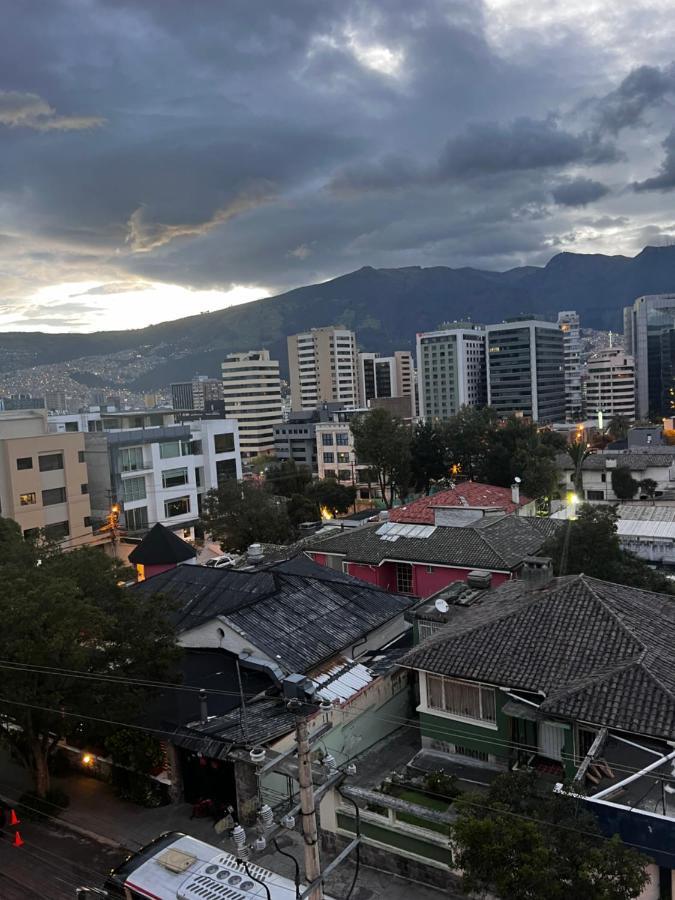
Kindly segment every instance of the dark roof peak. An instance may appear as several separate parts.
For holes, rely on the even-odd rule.
[[[177,564],[197,557],[195,548],[160,523],[156,523],[137,547],[129,555],[129,559],[133,564],[148,565]]]

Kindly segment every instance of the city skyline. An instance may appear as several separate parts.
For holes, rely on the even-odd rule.
[[[28,9],[8,4],[0,77],[0,271],[0,325],[3,329],[82,330],[137,326],[259,298],[367,266],[467,265],[500,270],[523,264],[541,264],[561,250],[634,254],[646,244],[669,243],[675,232],[667,200],[675,184],[675,132],[670,131],[675,83],[671,48],[674,25],[663,0],[647,0],[624,10],[606,2],[554,4],[535,10],[517,0],[487,0],[483,4],[429,0],[413,9],[401,4],[331,3],[254,11],[203,5],[197,17],[185,4],[61,0]]]

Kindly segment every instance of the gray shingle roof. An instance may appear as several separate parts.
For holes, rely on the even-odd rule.
[[[179,747],[201,753],[211,759],[225,759],[233,746],[244,746],[251,747],[266,743],[293,730],[295,723],[294,714],[289,711],[282,699],[267,699],[249,704],[246,708],[245,714],[238,708],[224,715],[213,718],[205,725],[198,723],[178,728],[171,736],[171,742]]]
[[[395,541],[383,540],[377,533],[382,523],[316,539],[305,546],[308,551],[342,554],[349,561],[378,565],[385,560],[395,560],[507,571],[519,567],[524,557],[535,554],[539,551],[551,531],[559,527],[559,523],[550,522],[546,527],[542,525],[543,520],[527,517],[505,516],[498,519],[487,518],[472,526],[437,526],[429,537],[400,537]]]
[[[336,572],[313,564],[313,575],[294,574],[294,567],[246,572],[195,566],[180,566],[136,585],[130,589],[146,594],[163,594],[177,601],[176,623],[179,631],[185,631],[219,617],[247,635],[252,643],[289,672],[305,673],[315,666],[354,644],[381,626],[401,615],[417,601],[412,597],[389,593],[351,576],[335,577]]]
[[[511,582],[486,595],[484,602],[456,612],[447,629],[418,646],[404,657],[403,664],[426,671],[534,692],[542,691],[547,695],[540,708],[541,712],[668,739],[675,739],[675,649],[671,641],[675,623],[675,598],[577,575],[554,580],[547,588],[529,592],[522,582]]]
[[[657,453],[653,452],[636,452],[632,453],[593,453],[585,459],[582,466],[583,470],[606,471],[608,460],[616,461],[616,466],[610,468],[627,467],[633,471],[644,471],[648,468],[657,467],[669,467],[673,465],[675,460],[672,452]],[[575,468],[572,460],[566,452],[557,456],[557,466],[564,471],[571,471]]]

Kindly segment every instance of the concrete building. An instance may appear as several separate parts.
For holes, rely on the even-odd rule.
[[[357,500],[367,501],[381,496],[377,482],[369,481],[367,475],[369,466],[358,464],[355,451],[353,434],[349,425],[349,420],[352,416],[365,410],[351,410],[334,413],[332,421],[316,423],[315,428],[318,479],[332,478],[347,484],[353,484],[357,488]]]
[[[178,423],[173,410],[157,411],[136,410],[120,412],[91,412],[50,417],[49,428],[60,437],[70,431],[82,433],[88,474],[92,519],[104,522],[113,502],[122,506],[120,524],[130,535],[142,534],[158,522],[188,538],[194,538],[194,527],[201,513],[203,495],[229,478],[241,479],[242,475],[237,422],[231,419],[212,418]]]
[[[671,416],[675,410],[675,293],[647,295],[637,298],[632,306],[624,308],[624,342],[626,353],[634,357],[636,380],[636,413],[639,418],[646,418],[653,414],[657,416]]]
[[[557,321],[563,336],[564,358],[565,408],[566,420],[571,421],[577,421],[581,419],[583,409],[581,383],[581,338],[580,319],[575,310],[559,311]]]
[[[582,462],[582,492],[576,490],[576,468],[568,454],[561,454],[555,459],[560,476],[560,490],[562,497],[575,491],[579,501],[598,502],[616,502],[621,499],[614,492],[612,485],[612,473],[619,468],[627,468],[635,481],[639,483],[646,480],[653,480],[656,484],[655,497],[671,497],[675,486],[675,455],[673,448],[657,447],[653,450],[649,448],[640,448],[635,451],[609,451],[592,453]],[[642,488],[638,488],[635,499],[647,499],[647,495]],[[554,517],[567,518],[569,506],[558,513]]]
[[[595,353],[587,362],[585,384],[585,404],[588,417],[597,419],[601,413],[605,424],[613,417],[622,416],[632,422],[635,418],[635,371],[634,360],[621,348],[612,348]]]
[[[190,410],[194,409],[194,395],[192,381],[188,382],[174,383],[170,385],[173,409],[180,410]]]
[[[560,421],[565,417],[564,353],[563,334],[557,324],[535,319],[519,319],[487,326],[487,382],[488,404],[504,417],[514,414],[520,414],[535,421],[544,423]]]
[[[222,380],[204,375],[196,375],[191,381],[171,384],[172,407],[177,410],[190,410],[203,411],[211,407],[213,403],[217,403],[223,399]]]
[[[358,372],[359,406],[369,407],[371,399],[408,398],[407,418],[413,415],[413,364],[412,355],[406,351],[396,351],[392,357],[382,357],[376,353],[359,352],[358,357]]]
[[[358,389],[356,339],[354,332],[347,329],[332,326],[321,328],[315,328],[303,333],[290,336],[287,338],[292,410],[313,409],[325,402],[342,402],[349,406],[356,406],[358,402]]]
[[[222,365],[223,397],[226,415],[238,422],[242,458],[246,459],[262,454],[274,454],[274,429],[282,423],[282,408],[280,378],[278,361],[270,359],[269,350],[255,350],[228,355]]]
[[[463,405],[480,406],[486,403],[485,331],[482,326],[459,325],[450,329],[417,334],[417,373],[419,416],[424,419],[447,419],[456,414]]]
[[[95,542],[92,532],[88,476],[85,458],[85,443],[83,434],[55,434],[48,431],[46,412],[37,410],[0,412],[0,514],[17,522],[25,535],[35,534],[43,528],[48,537],[59,542],[65,550]]]
[[[299,465],[306,465],[314,474],[318,472],[317,457],[316,425],[321,422],[328,422],[332,420],[335,413],[344,408],[344,404],[336,403],[326,404],[314,410],[302,410],[290,413],[288,418],[274,429],[275,449],[275,454],[278,461],[293,461]]]

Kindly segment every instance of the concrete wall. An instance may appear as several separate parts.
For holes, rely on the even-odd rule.
[[[426,598],[452,583],[460,581],[465,582],[469,573],[473,569],[465,568],[453,568],[446,566],[419,564],[413,564],[412,594],[417,597]],[[386,562],[378,566],[349,562],[347,566],[347,573],[391,592],[396,592],[396,564],[392,562]],[[510,579],[510,574],[503,572],[493,572],[492,577],[492,586],[494,587]],[[325,565],[327,560],[325,554],[312,554],[315,561]]]

